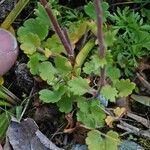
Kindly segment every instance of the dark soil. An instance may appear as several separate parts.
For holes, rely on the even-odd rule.
[[[82,129],[78,129],[74,134],[70,135],[66,135],[62,133],[63,129],[67,124],[66,123],[65,116],[60,114],[57,109],[55,105],[44,105],[40,103],[36,95],[34,95],[30,104],[32,107],[31,109],[29,108],[26,113],[25,116],[34,118],[35,120],[38,124],[41,131],[55,142],[55,143],[60,146],[64,146],[67,142],[67,144],[78,143],[82,144],[85,142],[84,140],[86,136],[87,131],[86,131]],[[28,96],[33,88],[34,88],[36,94],[36,89],[40,87],[40,83],[37,79],[35,80],[30,73],[28,69],[26,64],[28,60],[26,56],[22,53],[20,52],[18,59],[16,63],[12,69],[5,76],[5,86],[11,90],[15,95],[22,99],[24,94]],[[14,23],[15,28],[16,28],[21,25],[24,21],[24,20],[33,15],[33,9],[36,4],[35,5],[35,0],[31,0],[29,4]],[[2,21],[12,9],[15,6],[16,2],[15,0],[6,0],[2,3],[0,2],[0,19],[1,23]],[[131,102],[130,105],[131,110],[136,113],[140,115],[145,117],[148,118],[150,117],[150,108],[142,105],[137,102]],[[60,0],[59,3],[63,5],[66,5],[72,8],[82,7],[86,2],[87,4],[87,0]],[[147,69],[143,71],[143,72],[148,79],[149,81],[150,79],[149,77],[150,73],[150,69]],[[147,141],[146,139],[140,138],[139,139],[139,143],[144,145]],[[117,1],[112,0],[108,0],[110,4],[114,3]],[[53,134],[57,131],[59,134],[54,137],[53,138]],[[137,80],[137,83],[141,89],[141,85]],[[115,9],[115,6],[111,6],[112,10]],[[137,4],[132,7],[137,8]],[[147,4],[146,7],[150,7]],[[124,137],[128,139],[128,136]],[[140,110],[140,114],[139,114],[139,110]],[[119,132],[123,132],[121,131],[119,130]],[[145,139],[145,143],[143,142]]]

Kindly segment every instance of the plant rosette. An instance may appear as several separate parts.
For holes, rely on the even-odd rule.
[[[14,35],[8,31],[4,29],[0,28],[0,76],[3,76],[6,72],[10,71],[9,70],[14,64],[17,58],[18,54],[18,48],[17,41]]]

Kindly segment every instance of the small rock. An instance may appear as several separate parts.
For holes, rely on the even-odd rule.
[[[27,93],[30,91],[31,91],[31,90],[34,85],[34,81],[31,74],[30,73],[28,69],[26,64],[24,63],[20,63],[22,64],[18,64],[15,71],[16,76],[17,80],[17,85],[23,90]]]
[[[16,2],[16,0],[0,0],[0,19],[4,19],[13,8],[15,6]]]
[[[83,145],[77,144],[73,146],[72,149],[73,150],[88,150],[87,145]]]
[[[124,140],[121,144],[119,148],[119,150],[144,150],[144,148],[143,148],[138,144],[134,142],[126,140]]]
[[[96,98],[98,98],[101,104],[105,107],[109,106],[108,105],[108,101],[104,96],[100,95]]]

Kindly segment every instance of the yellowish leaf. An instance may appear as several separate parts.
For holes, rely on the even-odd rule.
[[[115,118],[111,116],[107,116],[105,120],[106,124],[111,128],[114,126],[112,124],[115,119],[113,119]]]
[[[46,47],[44,52],[47,59],[48,58],[52,55],[52,52],[48,49]]]
[[[83,36],[87,29],[87,22],[84,22],[78,26],[75,30],[76,31],[73,31],[70,35],[71,43],[73,44],[77,43],[82,36]]]
[[[0,86],[3,85],[4,81],[3,77],[0,77]]]
[[[123,108],[117,107],[118,108],[114,109],[114,113],[116,116],[117,117],[122,117],[126,112],[126,108],[122,107]]]

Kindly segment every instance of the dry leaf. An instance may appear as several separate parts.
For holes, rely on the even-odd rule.
[[[61,150],[63,149],[59,148],[53,143],[43,134],[39,131],[38,127],[34,120],[30,118],[28,118],[26,119],[20,123],[16,119],[12,119],[12,120],[8,129],[6,137],[6,142],[4,148],[4,150],[32,150]]]
[[[107,116],[105,120],[106,124],[111,128],[114,126],[112,124],[115,119],[113,119],[115,118],[111,116]]]
[[[74,132],[75,128],[72,126],[74,126],[74,122],[72,116],[74,114],[70,113],[65,116],[65,117],[68,122],[68,123],[64,130],[64,133],[70,133]]]
[[[113,110],[116,117],[122,117],[126,112],[126,108],[122,107],[123,108],[118,107],[117,108]]]

